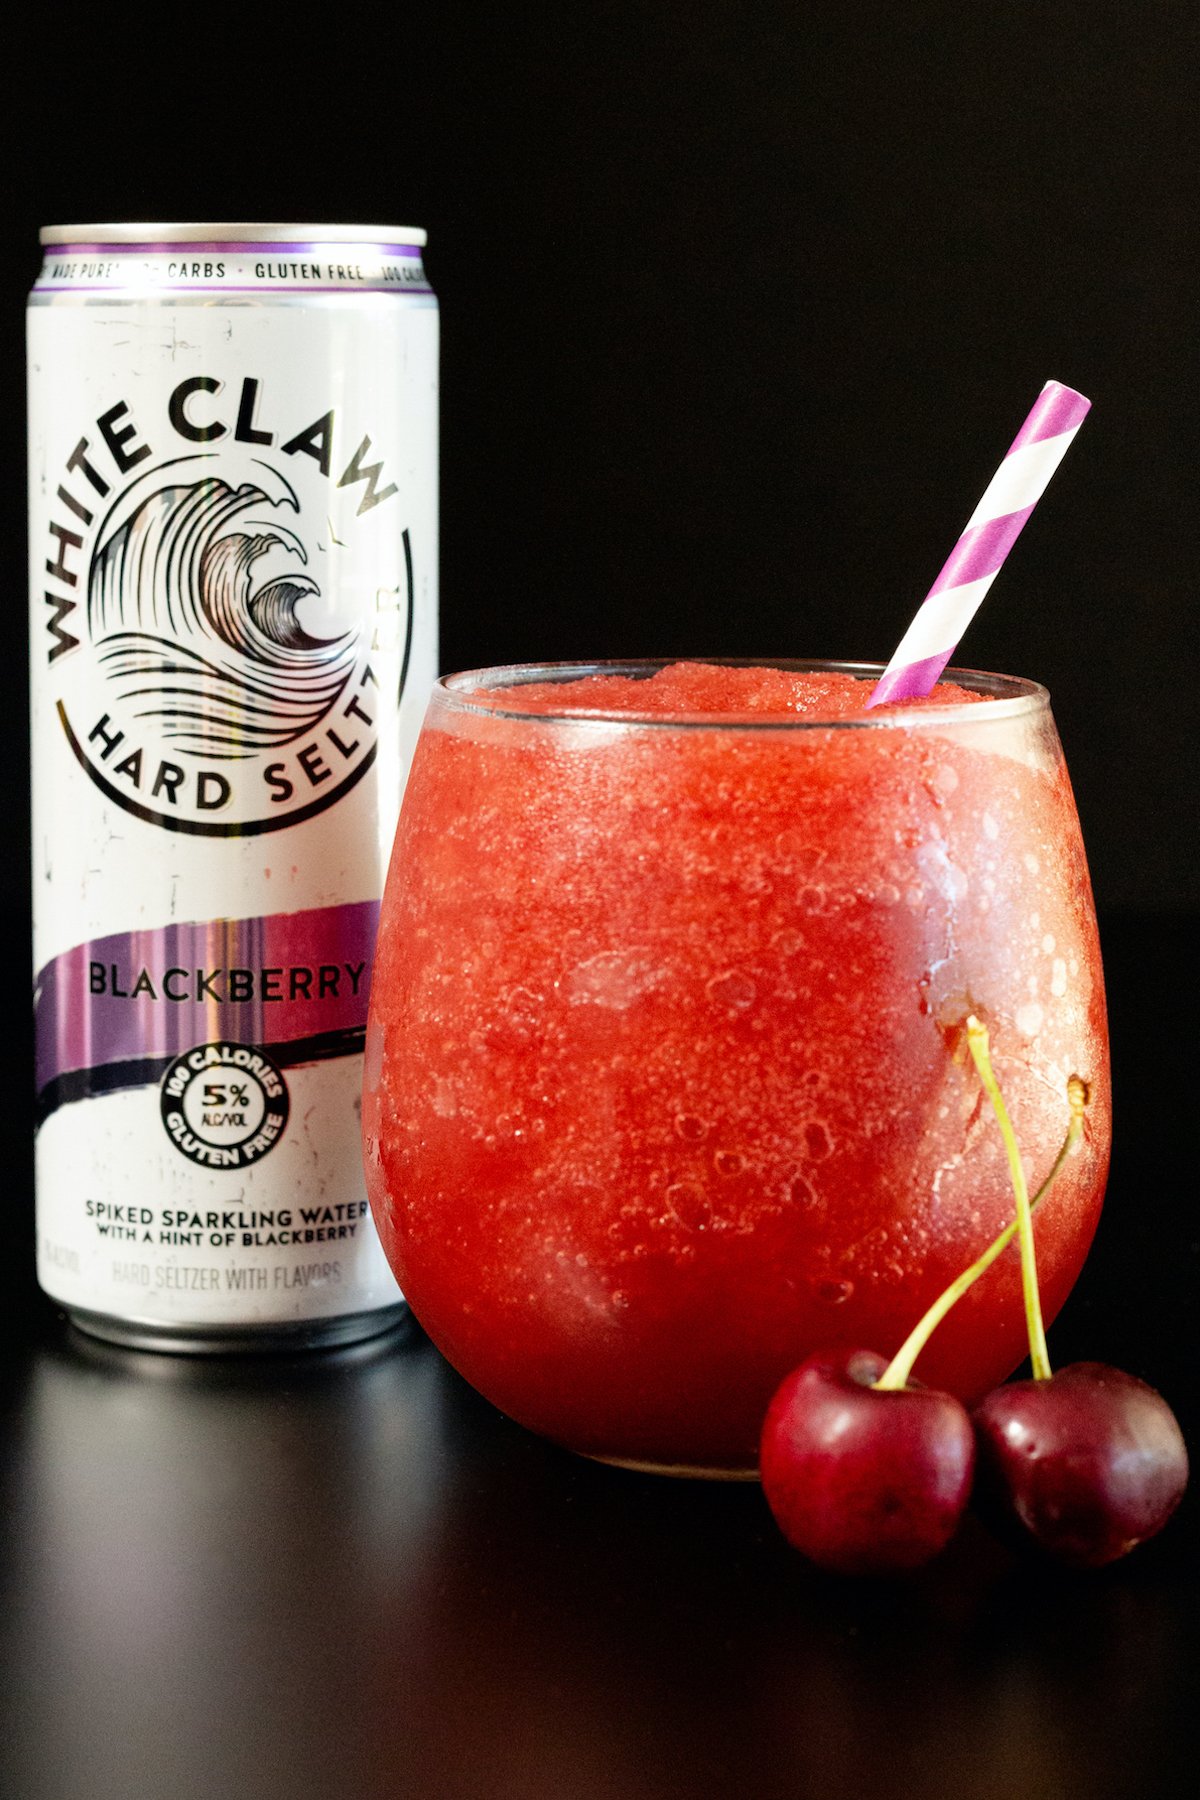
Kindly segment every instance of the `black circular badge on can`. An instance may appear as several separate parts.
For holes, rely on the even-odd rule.
[[[203,1168],[240,1170],[263,1158],[283,1136],[291,1104],[282,1071],[264,1051],[256,1047],[221,1041],[195,1047],[176,1058],[164,1073],[160,1092],[161,1114],[165,1130],[179,1152]]]

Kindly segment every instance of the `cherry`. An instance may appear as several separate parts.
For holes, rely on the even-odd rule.
[[[979,1452],[981,1504],[1001,1522],[1073,1567],[1100,1567],[1120,1557],[1162,1528],[1181,1499],[1189,1475],[1186,1448],[1174,1414],[1156,1391],[1133,1377],[1099,1363],[1076,1363],[1054,1374],[1050,1366],[1040,1305],[1029,1198],[1012,1126],[991,1065],[987,1029],[973,1016],[967,1020],[968,1044],[1004,1138],[1016,1201],[1024,1299],[1033,1378],[995,1389],[975,1412]],[[1073,1076],[1067,1090],[1073,1116],[1063,1155],[1080,1129],[1088,1097],[1086,1084]]]
[[[1188,1457],[1180,1428],[1169,1406],[1153,1388],[1132,1376],[1097,1362],[1068,1365],[1047,1378],[1015,1381],[991,1391],[975,1412],[981,1508],[1009,1535],[1012,1531],[1073,1568],[1094,1568],[1114,1561],[1163,1528],[1181,1499],[1188,1480]]]
[[[974,1437],[967,1409],[950,1394],[922,1388],[875,1386],[889,1366],[886,1359],[870,1351],[838,1349],[813,1355],[783,1380],[768,1409],[761,1440],[760,1463],[763,1491],[779,1526],[791,1544],[825,1569],[852,1574],[888,1573],[918,1567],[942,1549],[953,1534],[969,1499],[975,1455]]]
[[[1014,1131],[992,1067],[986,1026],[972,1015],[966,1022],[969,1049],[1003,1136],[1016,1204],[1016,1218],[933,1303],[889,1363],[870,1351],[829,1350],[812,1356],[784,1380],[770,1404],[761,1437],[760,1465],[764,1494],[787,1540],[823,1567],[843,1573],[886,1573],[920,1566],[946,1545],[965,1509],[977,1461],[980,1499],[1004,1527],[1075,1567],[1102,1567],[1161,1530],[1179,1503],[1189,1478],[1187,1453],[1177,1421],[1162,1397],[1138,1379],[1096,1362],[1071,1365],[1055,1375],[1050,1367],[1038,1288],[1032,1214],[1054,1183],[1083,1132],[1089,1085],[1074,1074],[1066,1085],[1071,1117],[1061,1150],[1040,1189],[1030,1197]],[[1023,1293],[1033,1378],[993,1389],[971,1418],[952,1395],[907,1385],[915,1360],[947,1312],[1017,1237],[1020,1245]]]

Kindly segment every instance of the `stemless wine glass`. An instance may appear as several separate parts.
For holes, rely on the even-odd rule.
[[[382,1243],[417,1317],[453,1365],[507,1414],[578,1452],[631,1466],[722,1476],[753,1472],[760,1421],[776,1382],[814,1348],[853,1344],[891,1355],[934,1297],[1014,1215],[1004,1148],[966,1047],[965,1019],[983,1018],[1030,1178],[1043,1180],[1065,1136],[1072,1073],[1091,1090],[1084,1137],[1035,1219],[1044,1308],[1052,1318],[1081,1268],[1100,1210],[1110,1142],[1107,1039],[1097,931],[1078,820],[1045,689],[1019,679],[948,670],[966,696],[840,716],[747,709],[736,663],[708,669],[708,698],[671,712],[639,707],[638,687],[661,663],[511,667],[449,677],[435,688],[408,785],[382,911],[367,1044],[364,1125],[367,1178]],[[1025,1353],[1018,1259],[1013,1249],[978,1283],[933,1339],[916,1373],[971,1400],[1009,1373]],[[804,662],[772,668],[873,682],[878,667]],[[581,677],[621,675],[619,704]]]

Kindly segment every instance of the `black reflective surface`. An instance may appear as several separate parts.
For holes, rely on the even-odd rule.
[[[819,1576],[785,1548],[756,1488],[677,1483],[591,1466],[531,1437],[472,1395],[416,1331],[378,1344],[305,1357],[202,1362],[118,1350],[81,1338],[14,1276],[0,1386],[1,1792],[26,1800],[420,1797],[424,1800],[636,1800],[717,1795],[1113,1800],[1190,1792],[1195,1767],[1199,1594],[1194,1496],[1161,1540],[1100,1576],[1070,1576],[1014,1558],[972,1522],[940,1562],[904,1582],[856,1585]],[[1105,933],[1113,1017],[1118,1138],[1106,1217],[1083,1280],[1050,1338],[1056,1361],[1089,1355],[1127,1366],[1164,1389],[1196,1444],[1196,1292],[1200,1256],[1187,1033],[1195,987],[1193,925],[1113,923]]]

